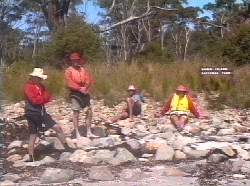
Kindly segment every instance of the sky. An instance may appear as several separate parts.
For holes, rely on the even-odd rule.
[[[99,7],[94,4],[92,0],[92,2],[89,1],[85,6],[80,8],[84,12],[86,13],[87,22],[95,24],[96,22],[97,24],[100,19],[99,12],[103,12],[103,10]],[[215,0],[188,0],[188,5],[186,6],[197,6],[202,8],[205,4],[210,3],[208,2],[214,3]],[[209,16],[212,15],[208,12],[203,12],[205,13],[201,16]]]

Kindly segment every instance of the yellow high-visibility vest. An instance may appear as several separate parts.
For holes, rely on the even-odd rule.
[[[188,99],[186,95],[185,96],[181,98],[176,94],[175,93],[171,101],[171,111],[183,111],[188,112],[189,110],[189,108]]]

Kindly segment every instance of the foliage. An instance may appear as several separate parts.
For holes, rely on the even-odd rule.
[[[45,63],[47,62],[52,65],[57,65],[61,63],[63,58],[68,54],[72,52],[78,52],[84,55],[88,60],[93,61],[100,59],[102,55],[101,40],[96,34],[92,28],[84,22],[78,17],[72,17],[68,25],[63,31],[56,33],[52,42],[53,43],[49,43],[45,51],[39,55],[37,61],[41,63]]]
[[[97,98],[104,99],[106,104],[113,105],[127,97],[127,88],[129,84],[133,84],[140,88],[144,93],[158,100],[164,101],[175,89],[180,83],[188,86],[193,90],[197,92],[205,92],[208,94],[216,92],[219,93],[219,97],[216,101],[216,106],[227,104],[236,107],[244,107],[249,108],[250,87],[249,83],[250,79],[250,69],[249,65],[239,68],[231,65],[207,63],[206,64],[213,67],[222,66],[234,69],[234,76],[225,77],[207,76],[200,76],[200,67],[204,67],[201,62],[198,60],[193,62],[164,64],[156,63],[155,64],[145,61],[142,63],[123,64],[117,65],[91,64],[87,67],[91,70],[96,81],[93,88],[93,96]],[[16,64],[22,64],[9,69],[6,74],[6,79],[4,87],[6,98],[16,101],[22,99],[22,87],[27,78],[32,66],[31,64],[22,62]],[[65,97],[67,92],[64,83],[64,75],[63,71],[51,68],[45,68],[45,71],[49,76],[45,82],[49,90],[53,92],[55,96]]]
[[[223,55],[226,59],[227,60],[233,62],[238,65],[247,64],[249,64],[250,62],[250,26],[248,25],[244,25],[242,26],[241,26],[237,33],[231,37],[229,41],[230,43],[229,45],[224,48],[224,52]]]

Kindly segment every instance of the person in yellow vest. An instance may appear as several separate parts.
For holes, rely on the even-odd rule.
[[[191,98],[190,98],[188,94],[188,90],[185,86],[181,85],[176,88],[176,93],[169,98],[167,102],[163,108],[161,112],[161,116],[163,116],[167,113],[169,113],[171,122],[178,130],[182,130],[188,122],[188,117],[191,112],[195,117],[199,118],[201,116],[200,115],[193,102]]]

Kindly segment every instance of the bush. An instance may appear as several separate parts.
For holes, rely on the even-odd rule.
[[[80,18],[76,17],[72,17],[69,19],[69,23],[65,29],[55,34],[53,38],[51,43],[48,44],[44,52],[39,54],[36,60],[40,64],[49,63],[54,66],[62,63],[62,59],[68,54],[74,52],[78,52],[84,55],[91,62],[100,60],[102,55],[101,43],[100,39],[91,27],[84,22]]]
[[[250,26],[248,25],[245,25],[241,26],[236,34],[230,38],[230,44],[226,47],[224,48],[223,55],[226,60],[229,61],[233,62],[238,65],[249,64],[250,62]]]
[[[229,77],[200,77],[200,69],[202,64],[198,61],[193,62],[162,64],[158,63],[154,64],[148,62],[144,64],[138,63],[114,65],[96,64],[89,64],[88,68],[91,70],[96,81],[95,85],[93,87],[93,96],[100,99],[104,99],[106,104],[111,105],[116,104],[127,96],[127,88],[129,84],[133,84],[139,87],[141,90],[157,100],[163,101],[174,92],[175,88],[180,84],[188,85],[193,90],[199,92],[205,92],[208,94],[215,92],[219,93],[219,98],[214,103],[213,108],[226,104],[236,107],[250,107],[250,84],[250,66],[248,65],[241,67],[234,67],[230,65],[225,65],[229,68],[234,68],[234,75]],[[27,75],[32,69],[29,63],[17,63],[17,65],[7,71],[5,85],[6,98],[13,101],[17,101],[22,99],[22,87],[28,75]],[[64,75],[63,71],[58,70],[51,68],[44,68],[49,77],[45,82],[48,87],[56,96],[65,97],[67,91],[66,91],[64,83]],[[209,66],[226,66],[221,64],[205,64]]]

